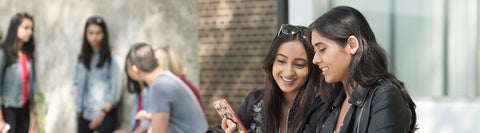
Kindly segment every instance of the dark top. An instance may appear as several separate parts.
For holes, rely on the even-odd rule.
[[[409,106],[407,101],[402,96],[400,89],[389,80],[387,79],[379,79],[375,84],[370,87],[364,87],[359,85],[353,90],[359,92],[357,96],[352,95],[348,102],[352,104],[346,115],[342,126],[339,133],[364,133],[368,132],[383,133],[405,133],[410,131],[411,125],[415,123],[415,111]],[[346,96],[345,92],[342,89],[339,93],[323,126],[317,128],[317,132],[326,133],[333,133],[339,114],[343,102]]]
[[[261,133],[262,131],[261,127],[263,119],[261,113],[264,104],[263,101],[263,89],[261,90],[256,90],[249,93],[242,104],[235,111],[249,133]],[[317,109],[324,103],[317,97],[309,110],[307,118],[302,124],[304,127],[304,132],[307,133],[315,132],[317,125],[317,121],[316,116]],[[207,133],[222,133],[224,132],[219,124],[214,125],[208,128]]]

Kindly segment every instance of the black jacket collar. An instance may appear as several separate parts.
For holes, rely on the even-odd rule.
[[[369,94],[369,91],[371,91],[371,87],[365,87],[361,85],[357,85],[353,91],[357,92],[355,93],[353,93],[348,102],[353,105],[360,107],[362,107],[364,104]],[[346,96],[345,91],[343,88],[339,93],[332,106],[336,108],[340,107]],[[377,82],[372,85],[373,86],[378,85],[384,80],[382,79],[378,79]]]

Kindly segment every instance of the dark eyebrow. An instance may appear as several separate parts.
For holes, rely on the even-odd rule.
[[[321,41],[318,42],[312,45],[317,46],[321,44],[327,44]]]
[[[308,62],[306,59],[302,58],[294,58],[295,61],[299,60],[302,61]],[[285,55],[281,54],[277,54],[277,56],[281,56],[288,59],[289,58]]]
[[[296,58],[293,60],[297,61],[297,60],[301,61],[308,62],[306,59],[302,58]]]
[[[281,54],[277,54],[277,56],[281,56],[285,58],[289,58],[285,55]]]

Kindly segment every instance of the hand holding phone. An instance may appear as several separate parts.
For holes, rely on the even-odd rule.
[[[225,99],[221,99],[213,102],[213,105],[215,109],[221,117],[223,120],[225,117],[227,125],[228,126],[232,126],[230,125],[236,124],[236,129],[234,130],[240,133],[246,133],[247,131],[245,127],[234,111]]]
[[[4,126],[1,130],[1,133],[7,133],[9,130],[10,129],[10,125],[7,123],[6,122]]]

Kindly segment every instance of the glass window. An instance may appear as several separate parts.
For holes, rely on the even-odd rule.
[[[394,47],[393,54],[393,61],[397,70],[396,74],[400,80],[404,81],[407,88],[413,96],[435,96],[433,97],[443,96],[445,85],[445,67],[444,50],[445,46],[444,33],[444,6],[442,1],[434,0],[424,0],[420,1],[416,0],[404,0],[400,1],[395,1],[394,7],[395,11],[394,24],[395,24],[394,33],[394,39],[393,43]]]

